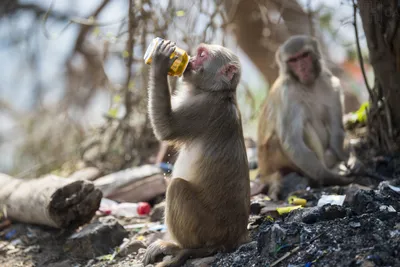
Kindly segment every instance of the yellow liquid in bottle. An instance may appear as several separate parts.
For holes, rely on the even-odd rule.
[[[170,56],[171,59],[177,56],[177,58],[172,64],[169,69],[168,74],[168,75],[173,76],[182,76],[189,62],[190,57],[188,55],[186,51],[178,47],[177,46],[175,50]],[[157,37],[156,37],[149,46],[146,51],[144,58],[146,64],[151,64],[154,51],[159,42],[160,42],[164,39]]]

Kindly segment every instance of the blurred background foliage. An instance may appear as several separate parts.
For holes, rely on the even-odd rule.
[[[266,95],[269,86],[277,76],[277,68],[274,59],[276,48],[292,34],[311,34],[321,42],[330,69],[342,79],[345,90],[355,93],[362,103],[368,99],[356,57],[353,24],[353,10],[349,1],[243,0],[85,0],[2,0],[0,6],[0,171],[22,177],[35,177],[52,171],[65,176],[83,164],[97,166],[105,172],[109,172],[151,161],[159,146],[154,137],[146,114],[148,67],[143,61],[144,51],[155,36],[172,39],[182,48],[190,52],[201,42],[217,43],[228,47],[240,55],[243,67],[243,75],[238,94],[246,136],[255,138],[259,107]],[[368,56],[364,37],[360,36],[363,54]],[[367,63],[368,77],[373,80],[372,73]],[[179,86],[175,79],[171,79],[172,86]]]

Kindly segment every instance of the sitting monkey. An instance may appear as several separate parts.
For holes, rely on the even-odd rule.
[[[353,181],[329,170],[340,161],[344,161],[349,157],[343,148],[345,132],[342,121],[342,106],[341,102],[343,98],[339,79],[333,75],[324,65],[319,46],[315,39],[307,36],[298,35],[290,38],[280,46],[276,54],[276,61],[279,66],[279,76],[269,91],[260,114],[258,132],[258,151],[259,179],[265,185],[269,185],[268,194],[273,200],[278,200],[283,175],[293,171],[304,175],[309,178],[314,185],[339,185],[348,184]]]
[[[154,52],[150,75],[149,98],[148,110],[152,126],[157,139],[171,142],[180,150],[166,193],[165,223],[173,242],[158,240],[148,247],[143,260],[145,265],[156,262],[158,257],[167,254],[175,256],[169,261],[161,262],[157,267],[181,266],[189,257],[207,257],[219,251],[231,251],[249,240],[247,228],[250,203],[249,171],[240,113],[236,102],[236,90],[241,74],[241,67],[238,57],[229,50],[221,46],[202,44],[198,47],[196,55],[191,58],[188,66],[183,75],[184,86],[171,98],[167,80],[167,73],[172,60],[168,57],[175,50],[175,44],[165,40],[159,44]]]

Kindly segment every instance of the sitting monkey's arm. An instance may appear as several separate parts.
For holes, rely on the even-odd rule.
[[[171,99],[167,76],[169,67],[173,60],[168,57],[175,50],[175,44],[165,40],[158,45],[154,52],[152,66],[150,73],[149,100],[148,105],[148,110],[151,123],[155,134],[158,139],[171,141],[179,139],[182,140],[195,136],[206,130],[208,125],[210,112],[212,112],[212,106],[208,105],[207,95],[199,95],[194,98],[188,99],[176,109],[172,110]]]
[[[332,75],[331,80],[332,87],[334,91],[333,103],[329,110],[330,122],[330,146],[331,150],[335,153],[339,160],[345,161],[348,157],[347,153],[344,150],[344,141],[345,133],[343,123],[343,108],[341,98],[343,95],[342,89],[340,85],[340,80],[336,77]]]
[[[301,104],[296,101],[296,96],[291,96],[283,102],[283,107],[277,117],[277,133],[281,141],[283,149],[292,162],[308,176],[316,181],[322,181],[323,178],[331,175],[331,173],[324,167],[323,162],[320,161],[317,156],[318,151],[311,150],[305,143],[305,138],[309,138],[311,142],[316,142],[315,147],[321,147],[320,140],[317,138],[313,138],[312,134],[307,132],[308,118],[306,116],[306,112]]]
[[[156,137],[160,140],[166,140],[166,137],[170,135],[170,120],[172,111],[171,108],[171,99],[167,76],[170,63],[169,55],[175,50],[175,46],[169,42],[162,41],[156,48],[153,55],[153,60],[150,72],[148,103],[148,109],[150,121]]]

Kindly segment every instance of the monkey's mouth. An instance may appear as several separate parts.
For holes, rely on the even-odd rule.
[[[183,76],[187,76],[191,74],[191,73],[194,69],[192,63],[193,62],[189,62],[183,74]]]
[[[189,62],[185,70],[185,72],[189,72],[193,69],[192,62]]]

